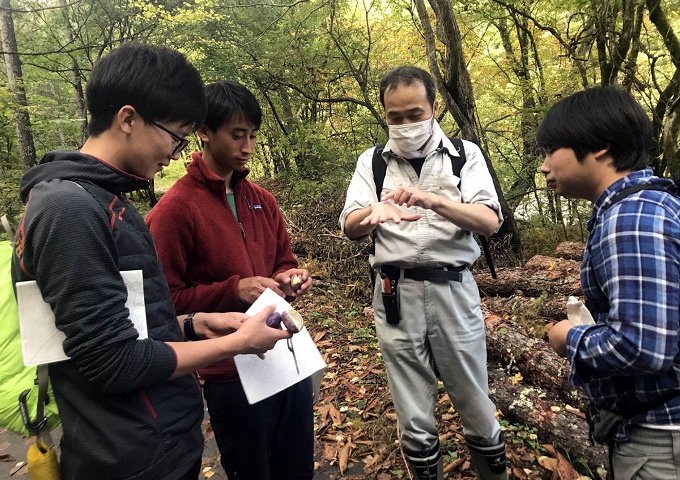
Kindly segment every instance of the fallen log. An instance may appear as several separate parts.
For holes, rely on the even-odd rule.
[[[487,352],[490,357],[505,366],[506,374],[512,375],[514,371],[518,371],[525,382],[530,385],[536,386],[548,391],[562,402],[580,409],[585,409],[588,402],[584,395],[578,390],[572,388],[568,380],[570,369],[568,361],[557,355],[544,339],[527,336],[515,326],[494,314],[485,316]]]
[[[518,296],[514,295],[510,297],[486,297],[482,299],[482,303],[492,312],[504,312],[511,315],[525,316],[529,315],[546,319],[558,321],[567,318],[566,307],[567,297],[562,295],[556,295],[548,297],[541,297],[535,298]]]
[[[548,295],[573,296],[578,296],[582,294],[579,276],[577,272],[571,273],[560,272],[528,271],[523,269],[509,268],[497,269],[497,279],[493,279],[490,273],[481,271],[474,274],[481,296],[497,296],[508,297],[514,295],[533,297],[537,297],[544,293]]]
[[[538,437],[542,443],[549,443],[568,453],[571,460],[582,459],[594,470],[608,466],[608,456],[606,447],[591,443],[588,437],[588,427],[583,414],[579,411],[568,407],[546,391],[537,387],[530,387],[521,381],[514,383],[503,369],[491,368],[489,372],[489,380],[490,396],[496,406],[509,421],[516,422],[535,428]]]
[[[524,268],[530,271],[539,271],[552,272],[551,278],[561,276],[560,273],[578,276],[580,275],[581,262],[574,260],[553,257],[542,255],[535,255],[526,262]]]
[[[555,256],[567,259],[581,261],[583,260],[585,249],[585,244],[580,242],[561,242],[556,248],[555,252]]]

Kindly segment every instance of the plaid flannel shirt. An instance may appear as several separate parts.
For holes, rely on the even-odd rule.
[[[616,193],[629,186],[644,183],[672,185],[671,181],[653,176],[651,169],[634,172],[609,186],[595,203],[588,227],[590,233],[581,271],[582,288],[587,298],[597,303],[609,303],[609,312],[593,313],[596,324],[571,328],[567,337],[567,354],[572,367],[570,380],[574,386],[582,388],[597,407],[620,413],[637,409],[672,391],[678,393],[673,399],[650,411],[636,415],[622,423],[615,440],[626,440],[626,426],[633,424],[680,425],[680,358],[679,343],[680,293],[680,199],[665,192],[653,190],[641,190],[612,205],[611,200]]]

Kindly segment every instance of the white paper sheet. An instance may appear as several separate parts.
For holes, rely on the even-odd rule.
[[[306,328],[292,336],[292,342],[300,371],[298,375],[292,353],[289,351],[285,340],[279,341],[272,350],[268,351],[263,360],[255,355],[237,355],[234,359],[248,402],[253,404],[271,396],[313,375],[312,379],[314,398],[318,398],[320,383],[326,365],[320,353],[316,347]],[[270,289],[266,289],[247,311],[247,315],[255,315],[269,305],[275,305],[278,313],[294,308],[286,301]]]
[[[17,282],[16,287],[22,345],[22,352],[25,366],[45,364],[69,359],[63,349],[64,333],[56,328],[54,315],[49,305],[44,301],[41,293],[35,281]],[[128,298],[125,306],[130,310],[130,318],[139,333],[139,339],[144,339],[148,337],[144,299],[142,270],[120,271],[128,291]]]

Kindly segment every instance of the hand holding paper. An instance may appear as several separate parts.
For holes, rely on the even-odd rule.
[[[314,391],[318,391],[321,376],[313,374],[324,371],[326,365],[307,330],[304,326],[301,331],[293,335],[289,341],[294,345],[299,371],[298,375],[294,359],[285,342],[278,342],[274,348],[268,352],[264,360],[252,355],[239,355],[234,358],[247,399],[252,404],[269,397],[291,386],[312,375],[315,380]],[[266,289],[247,311],[247,315],[255,315],[269,305],[275,305],[276,311],[280,313],[292,310],[292,306],[270,289]]]

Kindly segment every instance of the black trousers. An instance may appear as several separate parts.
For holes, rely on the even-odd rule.
[[[221,383],[205,382],[205,396],[217,444],[221,454],[221,462],[230,480],[305,480],[312,479],[314,472],[314,427],[311,378],[307,378],[283,391],[253,405],[249,405],[240,382]]]
[[[197,480],[200,474],[201,470],[201,464],[202,459],[200,457],[197,462],[188,470],[186,474],[182,476],[179,480]]]

